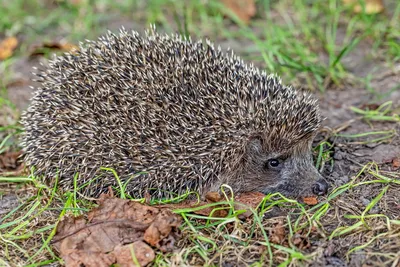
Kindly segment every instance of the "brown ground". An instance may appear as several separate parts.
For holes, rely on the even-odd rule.
[[[390,176],[389,172],[393,172],[399,179],[399,170],[392,161],[400,158],[400,124],[386,122],[372,122],[368,124],[348,108],[352,106],[363,108],[369,105],[384,103],[390,99],[393,103],[393,108],[398,112],[400,108],[400,89],[381,99],[376,98],[366,90],[362,84],[349,83],[340,87],[332,85],[325,93],[316,93],[320,100],[321,113],[327,118],[324,122],[325,130],[318,136],[317,140],[327,137],[330,142],[334,144],[333,154],[334,162],[332,170],[328,165],[324,168],[323,173],[332,186],[331,190],[349,182],[362,168],[366,164],[373,161],[378,164],[380,174]],[[381,217],[371,218],[366,221],[369,227],[361,228],[350,234],[328,240],[329,234],[339,226],[348,226],[359,221],[345,218],[345,214],[360,215],[371,201],[377,196],[386,185],[381,183],[357,186],[330,201],[331,207],[325,216],[320,220],[322,224],[321,232],[313,232],[308,238],[309,246],[302,247],[304,252],[313,253],[312,260],[305,262],[312,266],[399,266],[400,229],[399,224],[392,224],[388,230],[385,219]],[[400,84],[400,65],[386,66],[384,62],[378,62],[368,59],[369,45],[365,43],[360,45],[356,50],[348,55],[343,61],[349,70],[355,75],[362,77],[374,70],[372,85],[381,96],[390,89]],[[44,58],[36,57],[32,59],[24,58],[18,59],[13,65],[13,84],[7,87],[9,99],[21,110],[27,107],[32,90],[28,87],[35,84],[31,81],[31,68]],[[389,220],[400,220],[400,186],[391,184],[382,198],[367,214],[385,214]],[[345,134],[352,134],[392,129],[396,131],[395,135],[389,142],[365,144],[354,143],[354,139],[334,138],[330,132],[344,125],[348,125],[339,132]],[[227,247],[228,254],[222,259],[216,258],[215,264],[226,266],[235,266],[237,262],[237,253],[242,253],[241,263],[251,263],[253,255],[256,242],[239,251],[237,246]],[[15,186],[1,185],[4,194],[0,199],[0,218],[19,205],[28,194],[15,195]],[[346,253],[349,249],[368,242],[374,236],[378,236],[371,244],[348,256],[346,262]],[[264,225],[265,229],[275,229],[282,217],[265,220]],[[224,47],[230,46],[240,54],[240,49],[245,46],[220,40]],[[357,182],[373,180],[378,178],[366,173],[359,176]],[[110,24],[110,29],[115,29],[125,22],[115,21]],[[382,238],[377,235],[382,233],[390,233]],[[180,245],[187,245],[188,240],[184,239]],[[207,233],[211,236],[219,235],[216,233]],[[201,259],[197,262],[194,258],[193,263],[201,263]],[[9,112],[3,109],[2,113]],[[243,222],[245,228],[247,222]]]

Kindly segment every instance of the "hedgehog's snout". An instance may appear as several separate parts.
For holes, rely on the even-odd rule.
[[[329,186],[327,182],[322,178],[321,177],[312,187],[312,191],[314,194],[319,196],[324,195],[327,193]]]

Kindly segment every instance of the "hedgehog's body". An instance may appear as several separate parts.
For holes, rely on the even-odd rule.
[[[52,61],[47,71],[39,75],[42,83],[23,118],[25,128],[24,145],[26,164],[35,168],[35,173],[46,177],[47,181],[54,181],[58,172],[60,185],[64,188],[72,188],[75,173],[79,172],[78,186],[100,175],[92,184],[84,188],[84,193],[92,196],[106,190],[109,185],[116,185],[116,178],[109,172],[100,170],[101,166],[113,168],[123,182],[131,179],[126,190],[134,196],[142,196],[151,188],[156,190],[149,192],[154,196],[165,196],[167,192],[180,193],[189,190],[203,192],[217,189],[223,183],[231,185],[235,192],[252,191],[270,192],[277,191],[290,195],[308,194],[319,176],[312,164],[310,148],[313,135],[321,122],[317,105],[309,96],[282,85],[278,78],[264,74],[254,67],[246,65],[237,57],[227,55],[207,44],[185,40],[178,36],[166,36],[150,33],[143,37],[136,33],[121,32],[119,36],[111,34],[95,42],[89,42],[76,53],[59,57]]]

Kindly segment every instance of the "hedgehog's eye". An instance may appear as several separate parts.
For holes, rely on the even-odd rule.
[[[278,159],[269,159],[267,162],[267,167],[270,168],[274,168],[278,167],[280,163]]]

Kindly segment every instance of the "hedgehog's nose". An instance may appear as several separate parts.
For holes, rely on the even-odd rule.
[[[325,195],[327,193],[329,186],[327,182],[323,179],[319,179],[312,187],[312,190],[314,194],[319,196],[321,195]]]

